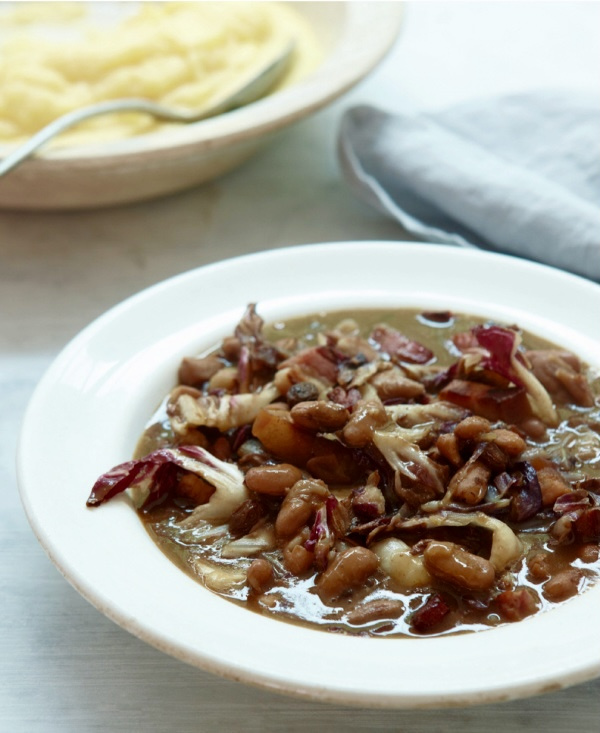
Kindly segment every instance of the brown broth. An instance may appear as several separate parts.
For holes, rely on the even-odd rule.
[[[578,573],[577,593],[599,580],[600,568],[596,541],[556,545],[547,534],[556,518],[548,508],[524,523],[506,522],[517,533],[525,548],[521,558],[499,575],[491,590],[466,591],[438,578],[429,586],[406,591],[379,569],[360,587],[330,602],[324,603],[315,591],[314,582],[319,573],[313,568],[298,577],[288,571],[282,559],[281,545],[250,557],[231,558],[222,556],[222,550],[233,539],[227,524],[215,527],[207,523],[193,529],[184,529],[179,524],[194,508],[179,497],[171,497],[158,506],[140,511],[140,516],[153,539],[175,564],[221,596],[254,611],[282,620],[338,632],[379,637],[420,635],[410,626],[411,614],[423,605],[433,593],[442,593],[451,609],[431,633],[442,634],[486,629],[510,621],[498,608],[497,597],[503,590],[528,588],[536,599],[537,613],[549,610],[561,600],[543,590],[548,580],[568,571]],[[598,408],[600,380],[588,371],[596,401],[594,408],[561,407],[559,427],[548,429],[546,438],[539,443],[529,438],[525,455],[546,453],[571,477],[600,479],[600,412]],[[461,355],[452,342],[452,336],[484,322],[473,316],[455,315],[446,322],[434,322],[415,310],[366,310],[350,314],[358,323],[364,336],[382,322],[427,346],[435,353],[435,364],[446,367]],[[270,341],[297,339],[299,349],[317,344],[322,333],[332,329],[349,314],[334,312],[277,322],[264,328],[263,335]],[[141,438],[135,455],[140,458],[155,449],[177,444],[162,404]],[[489,552],[489,532],[447,528],[437,533],[437,539],[450,539],[482,556]],[[264,557],[274,568],[276,580],[272,588],[262,593],[251,591],[246,581],[247,568],[255,557]],[[360,604],[382,600],[395,601],[395,617],[388,616],[351,624],[348,617]],[[532,334],[523,333],[523,344],[526,349],[557,348]],[[535,577],[530,568],[531,558],[542,553],[548,577]],[[424,537],[436,539],[436,532],[404,533],[402,538],[410,544]],[[331,487],[331,492],[341,500],[348,496],[353,486]],[[273,505],[267,512],[266,522],[274,521],[277,507]],[[212,428],[207,433],[209,442],[216,437]],[[574,426],[575,418],[583,424]]]

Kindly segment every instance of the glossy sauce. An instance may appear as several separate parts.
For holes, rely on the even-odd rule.
[[[414,636],[422,633],[411,625],[412,615],[439,591],[451,609],[427,634],[442,634],[480,630],[511,621],[510,612],[498,605],[498,597],[504,590],[530,589],[538,614],[563,601],[560,587],[548,590],[551,578],[570,572],[577,579],[564,592],[571,594],[573,584],[579,594],[599,579],[598,540],[559,545],[547,534],[557,517],[549,507],[523,522],[505,520],[523,543],[523,556],[498,575],[491,591],[469,591],[437,578],[428,586],[405,590],[379,569],[360,587],[325,603],[314,589],[320,571],[312,568],[298,577],[288,571],[282,557],[282,542],[277,539],[275,548],[241,557],[222,556],[234,538],[227,524],[215,526],[207,522],[186,530],[178,523],[192,513],[194,507],[177,495],[152,508],[141,510],[139,514],[158,545],[178,566],[218,594],[253,611],[284,620],[338,632],[376,636]],[[586,372],[597,403],[592,407],[558,407],[560,425],[548,429],[542,441],[527,437],[526,459],[545,453],[571,481],[600,480],[600,412],[598,405],[600,379],[590,370]],[[475,317],[438,314],[423,314],[415,310],[391,311],[352,312],[365,338],[376,324],[385,323],[435,352],[435,365],[445,368],[461,356],[451,337],[483,322]],[[321,334],[334,328],[349,314],[332,313],[275,323],[262,331],[268,341],[286,343],[296,338],[296,351],[317,344]],[[471,525],[401,532],[402,540],[415,548],[422,539],[456,542],[480,558],[490,556],[490,532]],[[176,444],[165,410],[166,401],[155,414],[140,441],[136,455],[140,458],[155,449]],[[256,593],[246,582],[247,569],[258,556],[270,561],[276,580],[266,592]],[[552,345],[530,334],[523,334],[523,346],[528,349],[547,349]],[[354,486],[328,486],[340,502],[350,497]],[[264,525],[274,521],[279,505],[268,501]],[[348,542],[364,543],[364,535],[355,534],[349,529]],[[373,611],[357,618],[356,611],[368,603]],[[217,438],[213,428],[205,430],[210,443]],[[234,461],[240,456],[234,452],[228,459]],[[391,603],[372,605],[383,600]]]

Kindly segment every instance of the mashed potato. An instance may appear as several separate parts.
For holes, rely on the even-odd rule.
[[[90,104],[121,97],[142,97],[176,106],[197,110],[218,101],[276,56],[293,38],[295,42],[294,62],[279,86],[293,82],[313,69],[319,62],[318,44],[307,21],[289,5],[267,2],[176,2],[120,3],[26,3],[5,5],[0,14],[0,143],[19,143],[65,112]],[[73,144],[142,134],[166,126],[148,115],[128,113],[95,118],[62,135],[60,144]]]

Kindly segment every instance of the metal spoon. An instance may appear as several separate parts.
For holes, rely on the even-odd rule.
[[[200,112],[189,111],[172,108],[140,98],[123,98],[99,103],[78,109],[61,116],[41,129],[28,140],[8,154],[0,163],[0,177],[13,169],[56,135],[83,121],[96,116],[118,112],[133,111],[148,113],[159,119],[184,123],[197,122],[241,107],[257,100],[266,94],[284,74],[289,65],[295,44],[290,43],[283,51],[240,88],[225,99]]]

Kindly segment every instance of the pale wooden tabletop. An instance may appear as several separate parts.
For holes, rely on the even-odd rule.
[[[333,731],[476,732],[542,730],[552,733],[600,731],[600,679],[540,697],[473,708],[401,712],[343,708],[287,698],[220,679],[174,660],[126,633],[83,600],[52,566],[30,530],[20,504],[14,470],[14,454],[22,414],[37,380],[63,345],[93,318],[134,292],[181,271],[241,253],[310,242],[361,239],[403,239],[399,226],[354,200],[342,182],[335,157],[335,138],[341,113],[353,104],[366,102],[391,108],[404,99],[429,109],[489,93],[503,93],[555,86],[588,90],[598,95],[600,4],[571,2],[485,3],[428,2],[408,4],[403,31],[395,49],[376,72],[333,106],[281,135],[269,149],[237,171],[208,185],[160,201],[101,211],[44,214],[0,212],[0,575],[0,731],[8,733],[75,733],[90,731],[306,731],[307,727]],[[447,660],[452,674],[460,674],[460,660]],[[590,619],[590,644],[598,644],[594,621]]]

